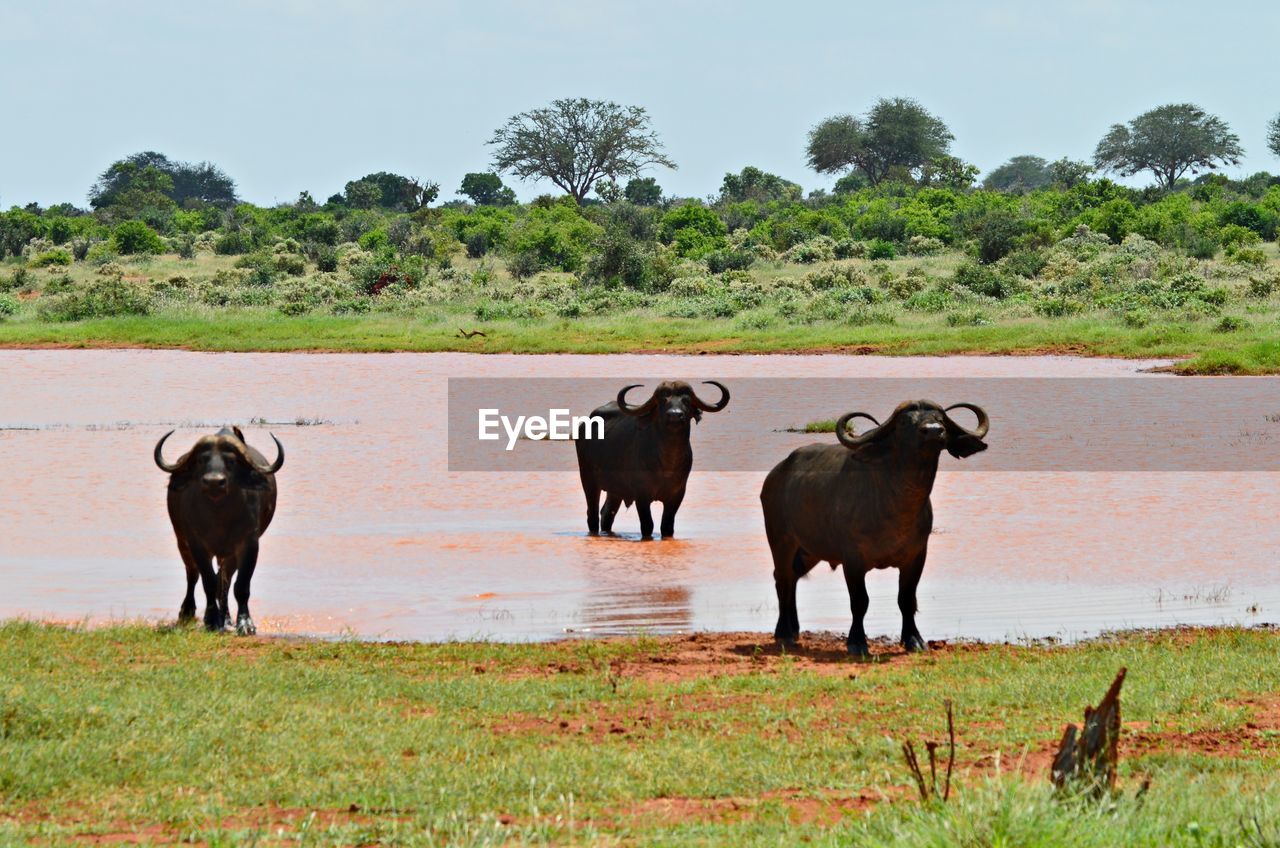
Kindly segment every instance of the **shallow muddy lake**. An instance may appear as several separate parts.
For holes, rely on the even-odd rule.
[[[764,469],[797,445],[834,437],[779,432],[809,420],[786,395],[787,380],[769,380],[778,396],[736,401],[693,429],[695,467],[672,541],[639,542],[634,509],[619,513],[616,538],[587,538],[581,489],[574,471],[450,471],[447,444],[449,377],[663,378],[742,380],[749,378],[1122,378],[1139,383],[1184,379],[1143,373],[1156,363],[1048,357],[889,358],[836,356],[601,356],[225,354],[122,350],[86,351],[5,351],[0,360],[0,615],[61,620],[172,619],[184,590],[183,572],[164,507],[166,478],[151,462],[151,449],[161,434],[177,426],[166,452],[171,459],[223,422],[242,425],[251,443],[273,456],[267,431],[276,432],[287,448],[276,520],[263,540],[252,603],[260,631],[402,639],[482,638],[523,640],[638,631],[773,630],[776,608],[758,497]],[[1010,470],[999,463],[999,412],[994,409],[990,451],[961,464],[944,455],[934,492],[935,530],[920,592],[920,629],[927,638],[1081,637],[1106,629],[1196,623],[1255,623],[1280,620],[1280,494],[1275,471]],[[848,630],[848,600],[843,578],[820,565],[799,588],[800,621],[805,630]],[[776,454],[751,471],[697,470],[713,443],[748,426],[776,441]],[[896,571],[870,574],[869,635],[897,634]],[[851,399],[831,398],[829,418],[854,407]]]

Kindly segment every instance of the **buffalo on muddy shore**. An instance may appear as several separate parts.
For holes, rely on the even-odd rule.
[[[917,586],[922,574],[932,522],[931,494],[942,449],[961,459],[985,449],[990,418],[980,407],[965,402],[945,408],[928,400],[901,403],[883,425],[862,411],[843,415],[835,425],[839,445],[813,444],[796,449],[769,473],[760,492],[765,528],[772,555],[779,614],[774,638],[791,645],[800,634],[796,603],[796,581],[824,559],[834,568],[843,565],[851,603],[852,623],[847,642],[850,654],[865,658],[869,653],[863,622],[869,603],[865,582],[866,572],[874,568],[899,568],[898,605],[902,615],[902,643],[909,652],[927,647],[915,624]],[[977,415],[977,428],[967,431],[947,414],[961,407]],[[856,436],[847,429],[853,418],[865,418],[877,426]]]
[[[284,448],[272,434],[277,450],[277,459],[269,464],[261,453],[248,445],[238,426],[199,439],[191,450],[172,464],[164,462],[162,447],[173,431],[164,435],[154,447],[154,460],[160,469],[170,474],[167,499],[168,511],[186,571],[187,591],[179,611],[179,621],[193,620],[196,611],[194,588],[198,579],[202,584],[206,600],[204,623],[209,630],[221,630],[229,623],[228,596],[233,578],[237,610],[236,631],[243,636],[257,632],[249,610],[250,585],[259,554],[259,540],[270,524],[275,511],[277,495],[275,476],[284,463]],[[213,558],[219,561],[216,574],[213,567]]]

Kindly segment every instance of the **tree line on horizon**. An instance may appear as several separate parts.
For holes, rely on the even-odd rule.
[[[664,199],[656,178],[640,176],[643,170],[656,166],[675,169],[644,108],[576,97],[514,115],[488,141],[494,152],[491,171],[466,173],[456,193],[468,199],[444,205],[515,206],[515,192],[502,182],[504,173],[524,181],[546,179],[580,204],[624,200],[639,205],[656,205]],[[1063,157],[1053,162],[1031,154],[1015,156],[988,173],[980,184],[983,189],[1018,194],[1053,186],[1068,188],[1098,172],[1128,177],[1149,172],[1159,189],[1171,190],[1188,176],[1239,163],[1244,153],[1239,138],[1223,120],[1188,102],[1155,107],[1124,124],[1114,124],[1097,144],[1091,163]],[[805,151],[808,165],[819,174],[838,175],[833,195],[890,182],[968,190],[976,184],[980,169],[951,155],[953,135],[945,123],[912,98],[879,98],[864,115],[840,114],[822,121],[809,131]],[[107,223],[144,217],[147,210],[231,207],[239,203],[234,180],[215,164],[180,162],[154,151],[144,151],[110,164],[87,193],[90,209]],[[440,184],[380,171],[349,182],[323,206],[415,212],[437,200]],[[720,193],[744,198],[801,200],[804,192],[798,184],[749,166],[739,174],[727,174]],[[1280,118],[1279,114],[1267,124],[1266,143],[1271,152],[1280,157]],[[50,208],[55,214],[76,215],[85,211],[65,202]],[[295,205],[320,207],[307,191],[303,191]],[[37,204],[27,204],[28,211],[43,212]]]

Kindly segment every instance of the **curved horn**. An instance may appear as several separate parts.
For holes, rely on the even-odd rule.
[[[977,426],[975,430],[970,431],[958,424],[947,415],[948,420],[965,434],[982,440],[988,432],[990,423],[988,415],[981,407],[968,403],[957,403],[944,409],[944,415],[954,409],[963,408],[974,412],[977,417]]]
[[[849,412],[839,418],[836,424],[836,435],[841,444],[849,448],[855,448],[868,443],[880,432],[881,425],[873,416],[862,412]],[[861,435],[850,435],[847,430],[848,423],[855,418],[863,418],[871,421],[877,426]]]
[[[277,447],[277,459],[269,466],[261,466],[249,459],[250,464],[259,472],[265,474],[273,474],[280,470],[283,465],[285,457],[285,452],[283,447],[279,440],[273,434],[269,434]]]
[[[692,398],[694,405],[699,409],[705,412],[714,413],[723,410],[727,405],[730,399],[730,395],[729,391],[725,386],[718,382],[713,380],[703,381],[703,384],[713,385],[719,389],[722,394],[721,398],[716,404],[712,405],[708,404],[693,393]]]
[[[153,454],[156,465],[162,470],[171,474],[177,472],[180,468],[180,463],[171,464],[166,463],[163,458],[162,451],[163,446],[166,441],[175,431],[170,429],[157,443]]]
[[[625,396],[631,389],[640,387],[644,384],[633,384],[627,386],[620,390],[617,396],[617,404],[620,410],[626,414],[634,416],[638,416],[648,414],[652,409],[655,402],[654,397],[652,397],[642,405],[633,407],[628,405],[625,400]]]

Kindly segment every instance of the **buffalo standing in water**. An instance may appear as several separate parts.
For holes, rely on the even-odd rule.
[[[283,465],[285,450],[273,434],[278,459],[269,464],[260,452],[248,446],[238,426],[199,439],[192,449],[171,465],[164,461],[161,449],[173,430],[161,438],[153,451],[156,464],[171,475],[168,487],[168,511],[186,569],[187,590],[178,615],[181,622],[195,618],[194,586],[198,578],[202,582],[206,600],[204,623],[209,630],[222,630],[228,621],[228,590],[234,577],[237,608],[236,631],[243,636],[257,632],[249,611],[250,584],[259,554],[259,539],[271,522],[276,507],[277,489],[274,475]],[[218,559],[218,573],[213,570],[212,558]]]
[[[718,388],[723,396],[715,405],[701,400],[686,381],[664,381],[658,385],[650,399],[639,406],[628,406],[624,396],[640,384],[625,386],[615,400],[591,412],[604,420],[603,439],[576,437],[576,448],[582,485],[587,503],[587,519],[589,534],[609,533],[620,504],[636,504],[642,538],[651,539],[654,525],[650,503],[662,502],[661,537],[673,537],[675,516],[683,499],[692,463],[690,424],[701,420],[702,412],[721,412],[730,400],[729,390],[716,381],[704,381]],[[599,505],[600,492],[608,493],[603,508]]]
[[[932,526],[930,495],[942,449],[961,459],[984,450],[990,419],[980,407],[964,402],[944,409],[933,402],[922,400],[900,404],[883,426],[868,414],[855,411],[840,417],[835,429],[840,445],[813,444],[797,449],[769,473],[760,492],[766,533],[773,557],[775,584],[780,611],[774,638],[791,645],[800,633],[795,596],[796,581],[824,559],[834,568],[842,564],[850,596],[853,622],[847,642],[850,655],[869,655],[863,620],[869,604],[864,575],[872,568],[899,568],[898,604],[902,615],[902,643],[909,652],[927,647],[915,625],[916,590],[925,563],[927,544]],[[947,413],[956,408],[968,409],[977,415],[977,429],[969,431],[952,420]],[[853,435],[845,428],[856,417],[868,419],[878,426],[861,435]]]

